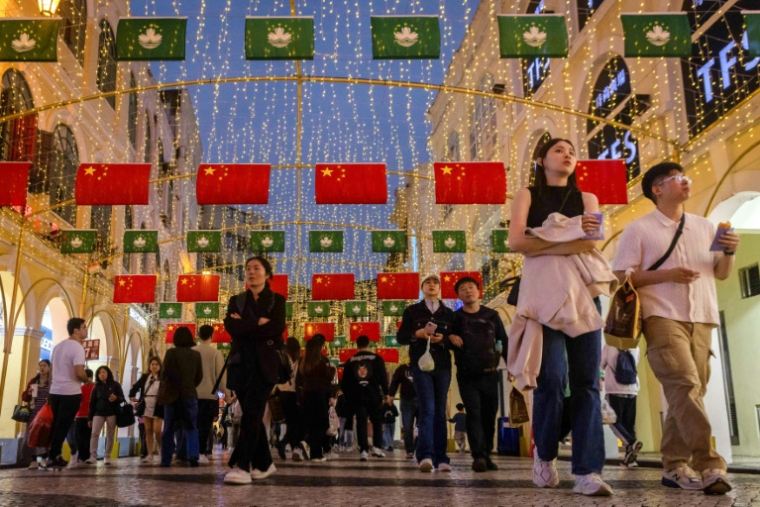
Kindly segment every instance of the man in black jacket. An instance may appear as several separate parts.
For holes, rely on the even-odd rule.
[[[428,275],[422,281],[423,300],[406,308],[397,335],[398,344],[409,345],[409,351],[411,370],[418,401],[418,438],[416,456],[421,472],[432,472],[435,467],[442,472],[450,472],[451,468],[447,454],[447,431],[446,404],[451,378],[451,364],[450,345],[448,339],[453,321],[453,311],[445,306],[439,299],[440,289],[440,278],[436,275]],[[419,361],[428,348],[436,366],[432,371],[422,371],[419,366]],[[431,332],[434,324],[436,329]]]
[[[463,277],[455,285],[455,289],[464,306],[455,312],[453,331],[449,338],[454,350],[457,368],[457,378],[460,394],[467,412],[466,428],[472,456],[474,461],[472,467],[475,472],[483,472],[499,468],[490,459],[495,431],[498,406],[498,370],[500,356],[506,360],[507,336],[501,319],[496,311],[479,304],[479,283],[471,277]]]
[[[414,451],[414,423],[417,416],[417,397],[409,364],[401,364],[395,371],[391,381],[387,402],[392,403],[397,391],[400,391],[400,407],[405,449],[407,458],[412,458]]]
[[[388,394],[387,373],[383,359],[369,349],[369,338],[365,335],[360,335],[356,341],[358,350],[345,364],[341,386],[350,412],[356,415],[357,423],[356,431],[361,454],[360,461],[368,461],[369,450],[367,430],[367,423],[369,418],[373,427],[373,446],[371,450],[372,455],[379,458],[386,457],[382,451],[383,437],[383,424],[382,403]]]

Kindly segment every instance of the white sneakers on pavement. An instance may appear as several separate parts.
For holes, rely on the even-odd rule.
[[[111,463],[111,461],[109,457],[104,457],[103,462],[104,465],[110,465]]]
[[[362,451],[360,455],[360,461],[365,462],[369,461],[368,460],[368,452],[366,451]]]
[[[556,459],[551,461],[544,461],[539,458],[538,453],[534,451],[533,483],[540,488],[554,488],[558,486],[559,482],[559,478],[556,466]]]
[[[704,488],[704,493],[708,495],[723,495],[732,490],[732,486],[726,475],[725,471],[721,469],[707,469],[702,472],[702,481]]]
[[[678,488],[686,490],[701,490],[704,488],[702,479],[697,473],[688,466],[663,471],[661,483],[664,486],[672,488]]]
[[[433,471],[434,467],[432,460],[428,458],[426,458],[421,461],[419,465],[419,470],[424,473],[429,473]]]
[[[335,460],[339,458],[339,456],[336,452],[332,451],[328,452],[329,453],[324,454],[324,456],[327,460],[331,461]]]
[[[208,458],[204,455],[200,455],[198,459],[198,464],[202,466],[209,466],[210,464],[210,462]]]
[[[381,450],[377,448],[373,447],[371,450],[371,455],[378,458],[382,458],[386,457],[385,453]]]
[[[273,462],[266,471],[261,471],[257,469],[252,469],[250,473],[251,479],[256,480],[260,480],[264,479],[268,477],[277,471],[277,470]]]
[[[452,468],[450,464],[448,463],[440,463],[438,466],[438,471],[441,472],[448,473],[452,472]]]
[[[239,468],[236,466],[225,475],[224,480],[224,484],[239,485],[252,484],[252,478],[250,473]]]
[[[575,485],[572,491],[588,496],[613,496],[613,490],[607,483],[603,481],[600,475],[595,473],[591,473],[584,475],[577,475],[575,479]]]

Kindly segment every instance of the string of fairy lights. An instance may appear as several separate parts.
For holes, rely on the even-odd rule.
[[[451,132],[458,132],[460,159],[470,159],[473,139],[475,97],[401,87],[356,86],[337,83],[245,82],[189,88],[201,136],[189,142],[202,144],[204,162],[265,162],[289,167],[272,170],[269,206],[240,208],[252,215],[252,224],[229,232],[245,238],[251,230],[278,222],[286,232],[286,253],[271,255],[277,273],[289,273],[291,283],[301,286],[292,293],[299,304],[307,300],[311,273],[354,272],[357,282],[373,280],[380,269],[406,271],[479,270],[491,260],[501,258],[492,279],[498,280],[520,270],[520,256],[488,254],[487,238],[471,226],[497,215],[496,226],[509,218],[508,207],[454,206],[451,212],[422,198],[433,183],[390,173],[388,205],[320,206],[313,204],[315,162],[386,162],[389,172],[422,173],[427,162],[446,159]],[[495,15],[543,12],[576,13],[577,0],[507,2],[494,0],[448,0],[399,2],[395,0],[295,0],[296,15],[314,16],[316,58],[298,63],[302,75],[346,76],[450,84],[479,90],[485,72],[492,74],[492,82],[506,84],[505,94],[523,95],[524,62],[500,59]],[[281,76],[297,74],[295,61],[247,62],[240,51],[240,19],[245,16],[289,16],[293,7],[290,0],[240,2],[195,0],[129,2],[129,15],[189,17],[186,61],[119,64],[122,76],[131,70],[139,83],[162,83],[237,76]],[[620,1],[596,1],[585,26],[578,32],[576,23],[570,22],[571,57],[551,59],[549,74],[529,98],[586,111],[602,66],[620,52],[621,27],[611,21],[622,13]],[[573,140],[581,158],[588,157],[589,136],[585,119],[537,111],[521,104],[501,103],[491,109],[498,120],[496,145],[490,153],[475,156],[503,160],[508,169],[508,187],[511,192],[530,181],[532,151],[544,131]],[[373,14],[423,14],[440,16],[441,58],[437,60],[372,60],[369,39],[369,16]],[[634,95],[645,88],[655,112],[668,100],[668,119],[651,115],[635,119],[634,124],[669,138],[689,139],[684,95],[671,92],[679,89],[680,59],[625,59]],[[33,95],[58,101],[95,92],[94,84],[85,89],[88,66],[28,66],[24,70]],[[412,188],[406,196],[417,229],[409,231],[411,243],[405,263],[387,266],[388,254],[372,254],[369,231],[352,226],[393,229],[400,225],[394,221],[395,189]],[[98,121],[113,124],[126,113],[126,98],[114,110],[103,100],[89,102],[80,114],[60,115],[73,131],[82,132]],[[468,254],[420,256],[435,228],[468,229]],[[308,253],[308,232],[319,229],[344,230],[344,253]],[[629,188],[629,205],[606,207],[608,230],[619,230],[641,203],[637,186]],[[697,175],[714,169],[705,150],[709,137],[701,136],[691,142],[687,153],[688,169]],[[80,160],[126,160],[122,144],[103,142],[80,149]],[[639,137],[642,168],[673,155],[671,147],[662,142]],[[143,160],[144,110],[160,107],[158,94],[139,92],[137,160]],[[174,190],[186,211],[195,207],[192,181],[179,179]],[[86,210],[83,223],[114,233],[125,228],[123,211],[115,210],[109,225],[90,221]],[[250,252],[223,242],[223,265],[242,264]],[[753,109],[747,106],[727,110],[738,124],[750,125]],[[234,271],[224,279],[223,296],[242,290],[243,283]],[[81,264],[60,262],[61,276],[81,277]],[[125,6],[122,1],[103,2],[103,12],[114,13]],[[357,284],[357,299],[373,299],[369,285]],[[104,304],[110,296],[100,288],[90,299]],[[97,39],[90,36],[86,49],[90,66]],[[179,229],[198,229],[187,212]],[[28,13],[12,5],[6,8],[6,16],[21,16]],[[160,264],[139,262],[141,272],[161,269]],[[42,88],[48,71],[60,86]],[[224,218],[221,227],[234,228],[236,219]],[[727,23],[721,16],[699,22]],[[158,161],[154,138],[150,161]],[[216,207],[210,214],[226,214],[224,207]],[[706,46],[700,46],[701,57],[708,57]],[[300,136],[301,160],[295,156]],[[98,23],[90,12],[88,23]],[[640,12],[650,9],[641,1]],[[302,133],[296,129],[300,114]],[[620,105],[613,99],[610,111]]]

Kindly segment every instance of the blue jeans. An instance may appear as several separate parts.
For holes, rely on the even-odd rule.
[[[410,454],[414,452],[414,436],[415,420],[417,417],[417,400],[415,399],[409,400],[401,399],[400,404],[401,419],[402,423],[405,451]]]
[[[435,467],[442,463],[450,463],[447,453],[447,433],[446,402],[451,379],[451,370],[434,370],[430,372],[422,372],[416,364],[412,367],[412,375],[417,395],[418,413],[418,440],[416,452],[417,461],[420,462],[424,459],[431,459]]]
[[[599,367],[601,359],[601,329],[572,338],[559,331],[543,326],[543,359],[534,394],[533,423],[534,438],[538,455],[541,460],[550,461],[557,458],[560,439],[565,388],[569,380],[571,395],[570,400],[572,435],[572,474],[585,475],[591,473],[601,473],[605,459],[605,455],[599,383]],[[600,302],[596,299],[596,305],[600,310]]]
[[[165,406],[164,420],[161,447],[161,466],[167,467],[171,465],[172,457],[175,447],[175,426],[180,426],[182,433],[180,440],[180,446],[184,441],[184,449],[178,449],[178,455],[191,461],[198,460],[200,452],[198,434],[198,398],[181,398],[170,405]]]
[[[383,423],[383,445],[384,449],[393,448],[393,439],[395,431],[395,422],[393,423]]]

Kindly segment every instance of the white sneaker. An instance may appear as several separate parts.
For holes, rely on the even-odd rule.
[[[293,450],[292,457],[293,461],[298,462],[304,461],[303,452],[300,448],[297,448]]]
[[[150,464],[152,461],[151,456],[145,456],[140,459],[140,464],[146,465],[144,464]]]
[[[452,472],[452,468],[450,464],[448,463],[440,463],[438,467],[438,471],[441,472],[448,473]]]
[[[205,455],[200,455],[198,459],[198,464],[202,466],[209,466],[210,464],[209,460],[208,459]]]
[[[433,471],[434,467],[432,460],[428,458],[426,458],[421,461],[419,465],[419,470],[424,473],[429,473]]]
[[[613,489],[606,483],[602,479],[599,474],[593,473],[576,476],[573,491],[587,496],[613,496]]]
[[[248,484],[252,483],[251,473],[241,470],[236,465],[232,470],[225,475],[223,483],[228,484],[241,485]]]
[[[89,465],[97,465],[97,457],[93,455],[91,455],[91,457],[86,460],[85,463]]]
[[[104,465],[111,465],[111,459],[108,457],[104,457],[103,461]]]
[[[366,451],[362,451],[360,457],[360,461],[364,462],[368,461],[368,452]]]
[[[661,483],[664,486],[672,488],[678,488],[686,490],[701,490],[704,488],[702,479],[697,473],[688,466],[684,466],[675,469],[665,470],[663,472]]]
[[[533,483],[540,488],[556,488],[559,483],[558,473],[556,467],[556,459],[551,461],[544,461],[539,458],[537,451],[534,450]]]
[[[336,452],[332,451],[331,451],[324,455],[324,456],[326,459],[331,461],[339,458],[339,456]]]
[[[732,486],[726,475],[725,471],[721,469],[707,469],[702,472],[704,491],[705,494],[712,495],[723,495],[732,490]]]
[[[268,477],[277,471],[276,466],[272,463],[267,470],[263,472],[257,469],[252,469],[250,473],[250,478],[256,480],[260,480],[264,479]]]
[[[323,457],[313,458],[312,457],[311,462],[324,462],[328,461],[327,457],[325,456],[321,456]]]
[[[29,464],[28,469],[33,470],[37,470],[40,466],[37,460],[34,460]]]
[[[72,457],[68,464],[66,468],[69,469],[74,469],[79,468],[83,466],[83,463],[79,462],[74,455]]]
[[[377,448],[375,448],[373,447],[371,451],[371,455],[378,458],[383,458],[386,456],[384,452]]]

